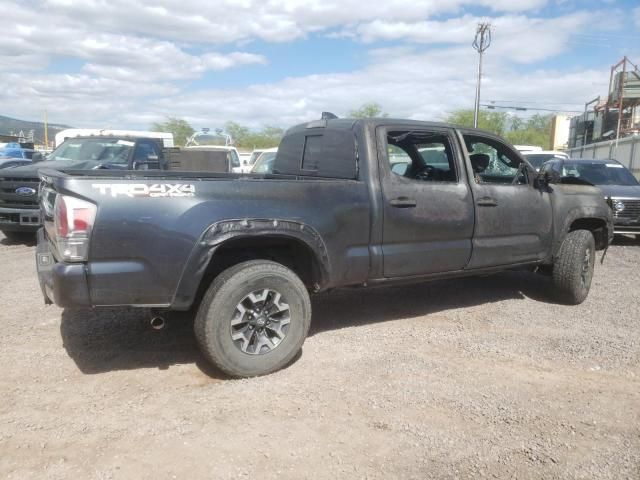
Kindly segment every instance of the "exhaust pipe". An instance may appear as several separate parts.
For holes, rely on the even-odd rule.
[[[161,330],[165,328],[166,326],[166,322],[164,318],[160,316],[155,316],[150,319],[150,325],[152,329],[157,330]]]

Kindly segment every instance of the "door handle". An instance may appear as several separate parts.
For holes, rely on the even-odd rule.
[[[415,199],[413,199],[406,197],[399,197],[390,201],[390,205],[397,208],[412,208],[417,206],[417,203]]]
[[[496,200],[490,197],[487,196],[479,198],[476,204],[480,206],[496,207],[498,204]]]

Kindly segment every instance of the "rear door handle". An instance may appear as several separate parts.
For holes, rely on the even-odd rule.
[[[397,208],[412,208],[417,206],[417,203],[415,199],[413,199],[406,197],[399,197],[390,201],[390,205]]]
[[[486,196],[479,199],[478,198],[477,204],[478,206],[482,206],[495,207],[498,205],[497,201],[490,197]]]

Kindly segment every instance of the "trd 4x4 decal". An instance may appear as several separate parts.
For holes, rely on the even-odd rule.
[[[191,184],[153,184],[149,185],[145,184],[121,183],[119,184],[92,184],[92,187],[99,190],[100,194],[115,197],[121,196],[134,197],[191,197],[195,196],[195,185]]]

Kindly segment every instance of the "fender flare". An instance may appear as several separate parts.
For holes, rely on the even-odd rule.
[[[304,223],[293,220],[275,219],[245,218],[219,221],[207,227],[192,250],[181,274],[172,303],[172,308],[179,310],[186,310],[191,307],[203,277],[217,250],[228,241],[241,238],[253,238],[263,236],[287,238],[297,240],[309,248],[313,255],[319,268],[320,278],[319,286],[327,283],[329,278],[330,266],[327,248],[320,234],[312,227]]]
[[[553,259],[556,256],[565,238],[569,232],[572,224],[577,220],[584,219],[598,220],[603,222],[607,229],[612,228],[608,221],[608,218],[601,216],[601,210],[596,207],[581,206],[572,208],[568,213],[565,218],[561,229],[559,230],[554,242],[553,253]]]

